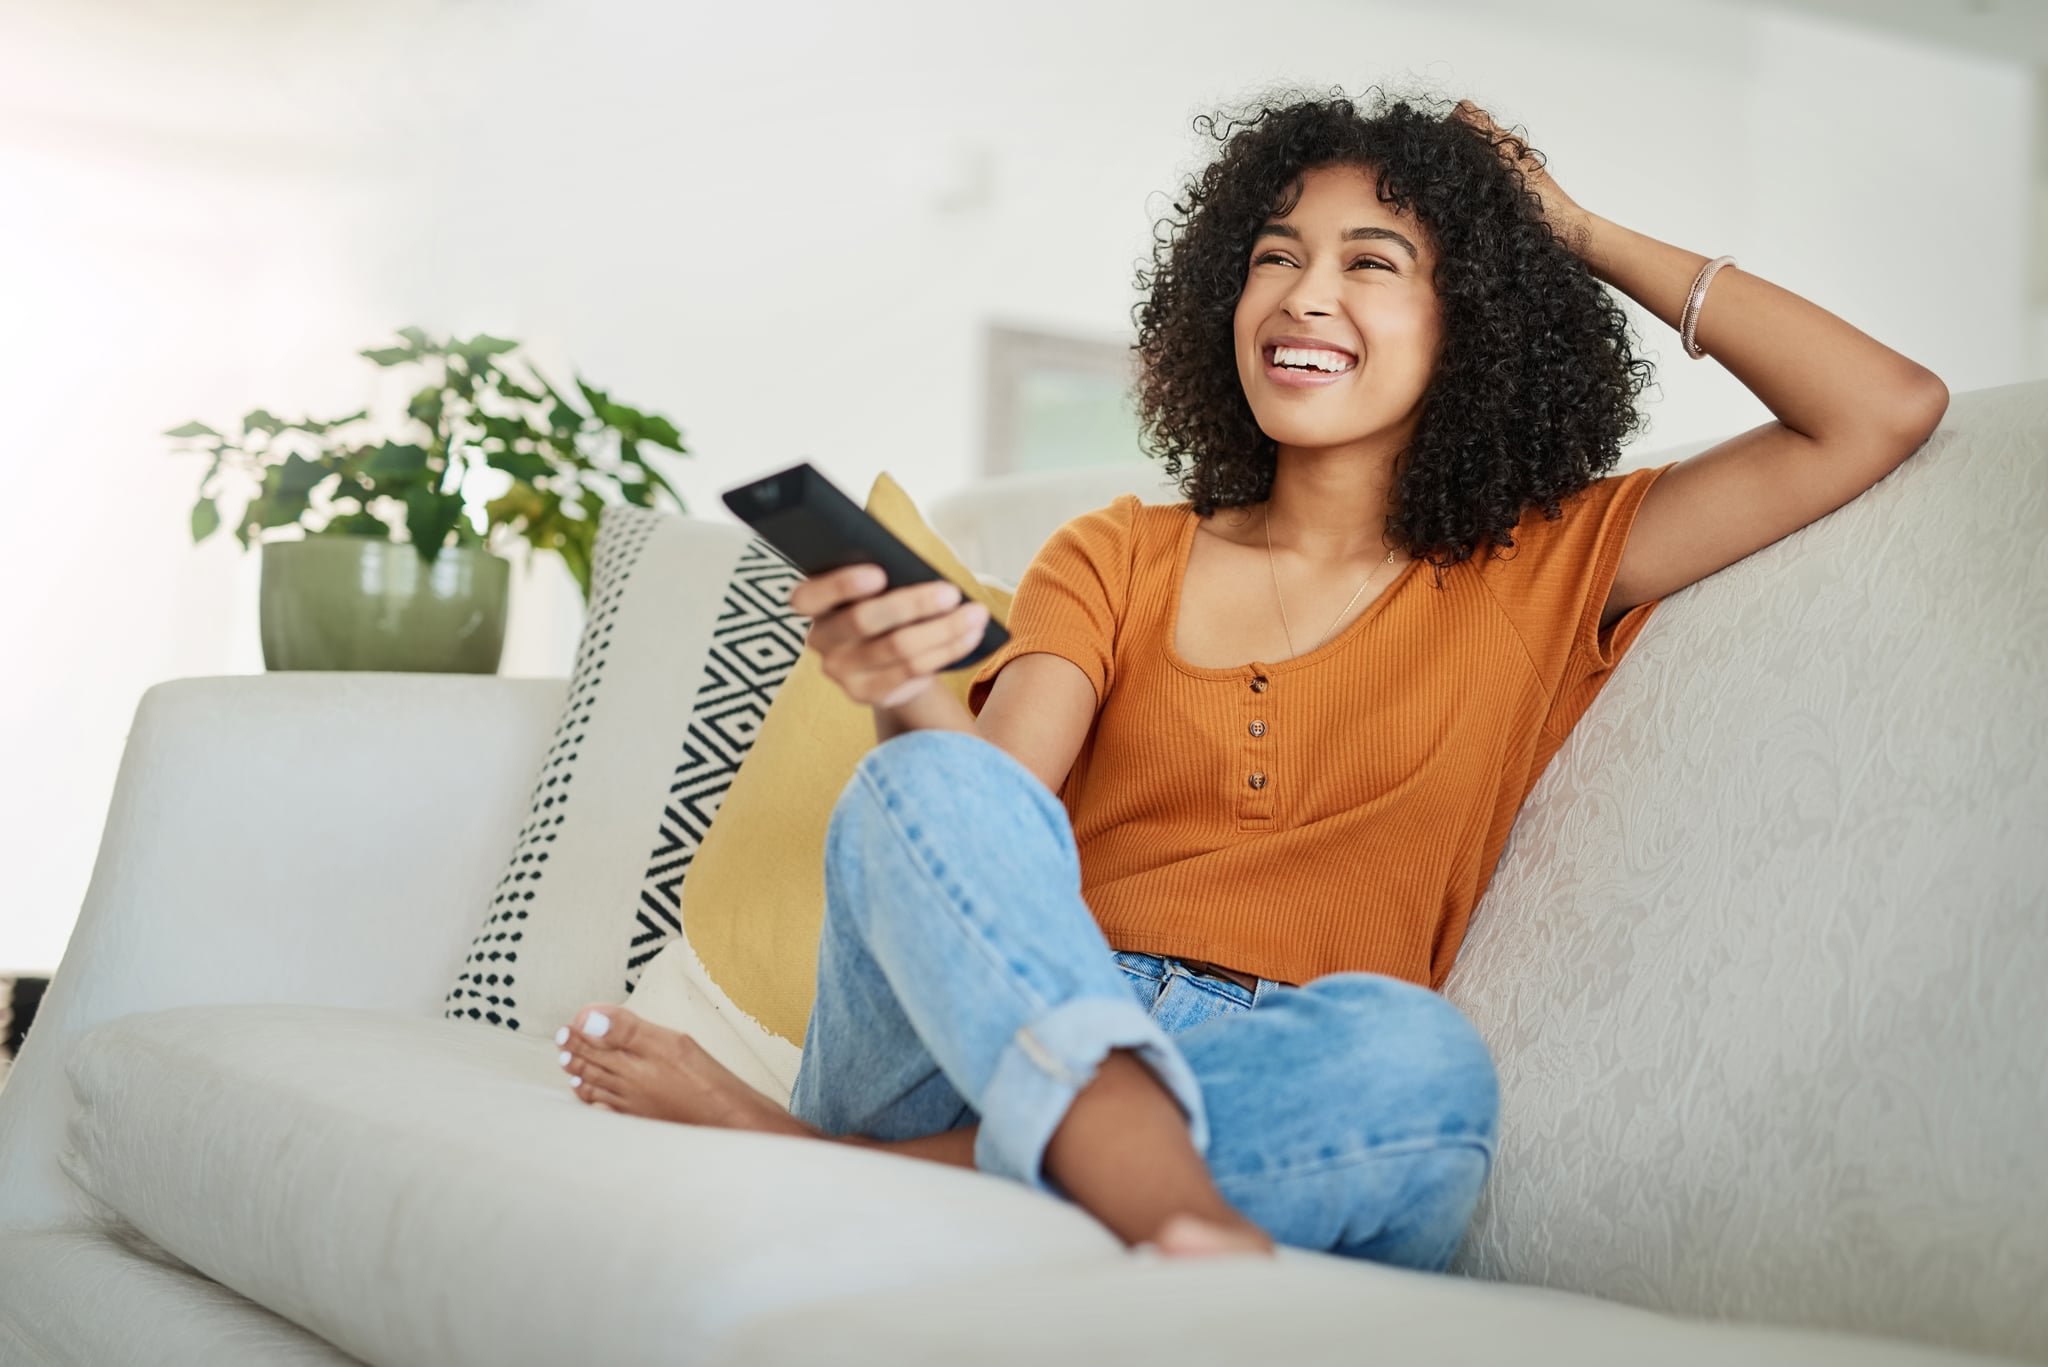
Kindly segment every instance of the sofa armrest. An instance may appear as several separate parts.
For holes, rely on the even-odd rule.
[[[511,848],[562,700],[565,681],[422,674],[279,673],[169,682],[145,693],[128,738],[90,886],[70,944],[0,1102],[0,1226],[58,1223],[78,1210],[55,1165],[55,1148],[72,1100],[61,1073],[73,1039],[96,1024],[132,1013],[200,1003],[293,1003],[433,1011],[452,981]]]

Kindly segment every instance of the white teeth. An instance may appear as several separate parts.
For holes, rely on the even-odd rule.
[[[1330,373],[1339,373],[1350,370],[1355,363],[1351,357],[1340,352],[1317,349],[1286,347],[1276,347],[1274,353],[1274,364],[1310,368]]]

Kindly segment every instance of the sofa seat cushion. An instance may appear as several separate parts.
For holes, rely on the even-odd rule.
[[[816,1300],[916,1285],[961,1274],[1122,1255],[1115,1237],[1076,1208],[988,1175],[822,1142],[654,1122],[594,1110],[574,1100],[548,1041],[434,1018],[342,1009],[244,1006],[192,1008],[125,1017],[84,1034],[69,1067],[78,1103],[64,1165],[82,1189],[178,1259],[370,1363],[477,1364],[686,1361],[737,1322]]]
[[[981,1274],[938,1292],[923,1288],[818,1304],[742,1326],[704,1360],[712,1367],[770,1367],[829,1363],[833,1367],[1024,1367],[1163,1363],[1178,1367],[1629,1367],[2013,1367],[2021,1364],[1953,1349],[1845,1333],[1683,1319],[1568,1292],[1421,1273],[1284,1248],[1278,1260],[1121,1258],[1116,1264],[1039,1269],[1025,1277]]]
[[[1834,1336],[1705,1326],[1558,1292],[1430,1276],[1288,1249],[1278,1261],[1171,1262],[1129,1253],[1078,1209],[995,1177],[836,1145],[643,1121],[591,1110],[572,1100],[545,1042],[424,1017],[323,1008],[205,1007],[126,1017],[84,1035],[69,1069],[79,1102],[65,1165],[87,1191],[169,1253],[370,1364],[462,1364],[1147,1361],[1239,1363],[1280,1354],[1294,1362],[1572,1362],[1925,1364],[1973,1358]]]
[[[170,1261],[133,1238],[111,1230],[57,1229],[0,1232],[0,1363],[29,1367],[111,1367],[115,1364],[146,1364],[150,1367],[353,1367],[355,1359],[224,1287]]]

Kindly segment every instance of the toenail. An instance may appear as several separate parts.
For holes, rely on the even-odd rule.
[[[611,1023],[607,1016],[598,1012],[592,1012],[587,1018],[583,1028],[585,1034],[593,1038],[601,1038],[608,1033]]]
[[[568,1027],[564,1026],[557,1031],[555,1037],[555,1042],[559,1045],[564,1045],[568,1042],[570,1034]]]
[[[568,1065],[572,1059],[571,1053],[567,1051],[562,1051],[559,1056],[559,1063],[564,1066]]]
[[[572,1087],[580,1088],[582,1079],[578,1076],[572,1076],[570,1080]]]

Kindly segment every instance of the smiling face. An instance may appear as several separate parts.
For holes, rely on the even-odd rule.
[[[1351,165],[1306,171],[1298,200],[1286,214],[1270,217],[1250,247],[1245,284],[1234,313],[1234,339],[1239,379],[1261,430],[1283,447],[1328,450],[1386,433],[1404,445],[1419,416],[1421,399],[1433,375],[1441,338],[1441,314],[1433,280],[1435,251],[1417,220],[1376,198],[1372,172]]]

